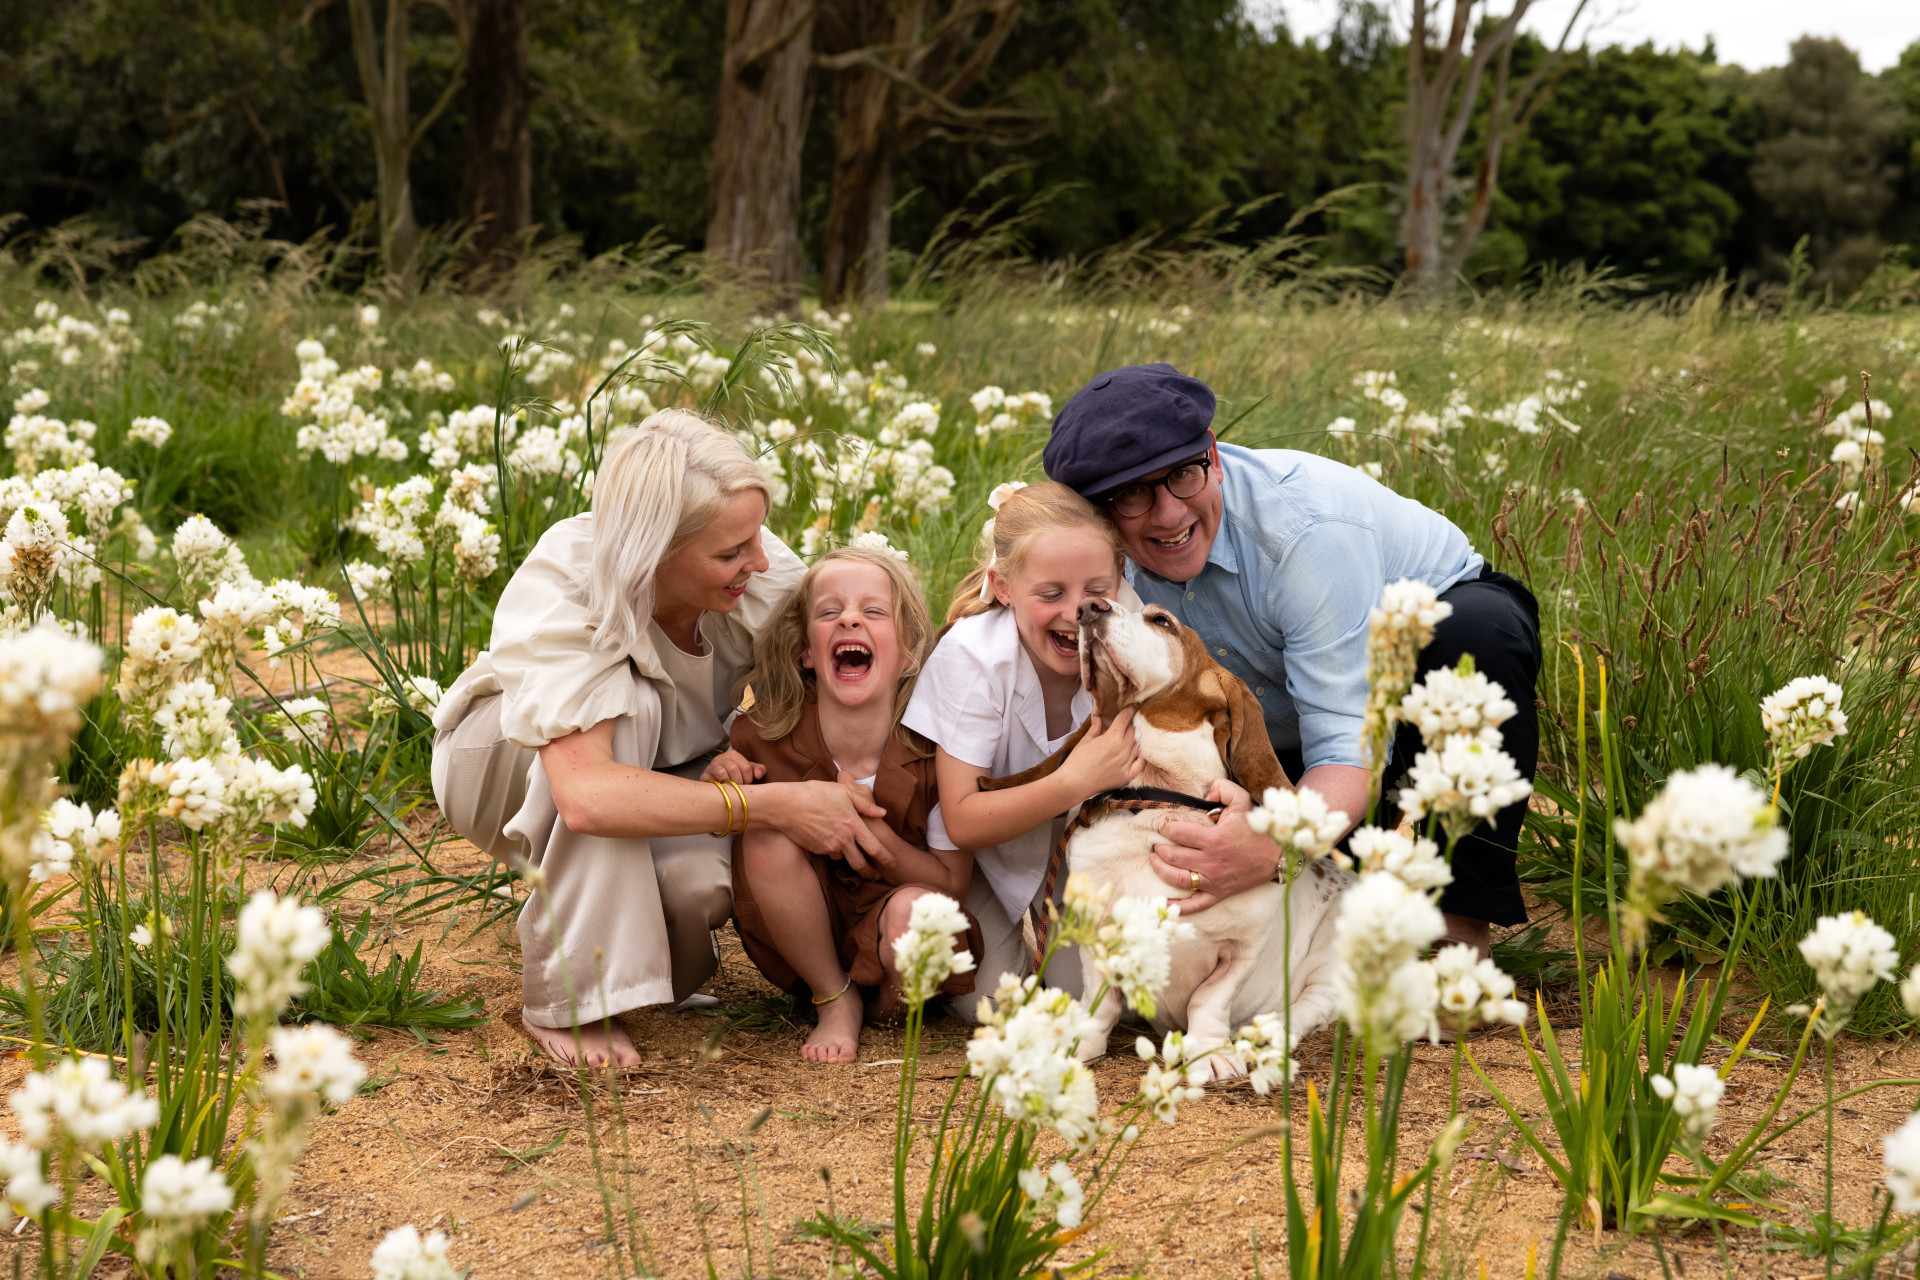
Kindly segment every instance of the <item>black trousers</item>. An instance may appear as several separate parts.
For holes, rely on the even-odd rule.
[[[1524,584],[1505,574],[1485,568],[1477,579],[1460,582],[1439,596],[1454,608],[1419,657],[1418,673],[1455,666],[1463,654],[1472,653],[1477,670],[1501,685],[1518,710],[1502,727],[1503,747],[1530,781],[1536,772],[1540,740],[1535,688],[1542,662],[1537,600]],[[1439,903],[1441,910],[1506,926],[1524,923],[1527,917],[1517,875],[1517,848],[1527,806],[1523,800],[1500,811],[1493,822],[1482,824],[1458,843],[1452,856],[1453,883],[1444,890]],[[1395,798],[1410,763],[1423,746],[1417,727],[1403,723],[1397,730],[1385,777],[1378,825],[1391,829],[1401,821]],[[1297,748],[1279,750],[1280,763],[1297,783],[1305,765]]]

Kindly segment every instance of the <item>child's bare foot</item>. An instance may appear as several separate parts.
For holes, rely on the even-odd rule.
[[[850,985],[840,997],[818,1007],[818,1025],[801,1050],[804,1060],[823,1063],[851,1063],[856,1061],[864,1010],[859,991]]]
[[[522,1023],[526,1032],[549,1058],[562,1065],[573,1066],[580,1064],[576,1051],[576,1033],[578,1038],[578,1049],[589,1067],[638,1065],[641,1059],[636,1047],[624,1029],[611,1018],[575,1028],[550,1028],[531,1023],[523,1014]]]

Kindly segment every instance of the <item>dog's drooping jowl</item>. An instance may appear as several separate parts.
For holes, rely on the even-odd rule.
[[[1289,786],[1270,743],[1259,704],[1245,684],[1213,660],[1199,636],[1158,605],[1136,610],[1106,601],[1090,601],[1079,609],[1081,674],[1104,724],[1130,706],[1143,769],[1130,785],[1192,798],[1192,807],[1112,808],[1070,831],[1066,851],[1069,870],[1115,896],[1189,896],[1169,888],[1151,868],[1149,857],[1167,821],[1208,821],[1210,788],[1224,778],[1252,792],[1256,804],[1267,788]],[[1258,1013],[1285,1014],[1290,1002],[1292,1031],[1302,1037],[1329,1023],[1334,1009],[1334,924],[1340,895],[1352,878],[1324,858],[1308,865],[1289,889],[1275,881],[1231,896],[1189,919],[1196,935],[1173,945],[1171,976],[1151,1020],[1156,1032],[1182,1028],[1194,1054],[1220,1047]],[[1094,1012],[1100,1031],[1080,1045],[1083,1060],[1101,1055],[1123,1010],[1122,996],[1113,991]],[[1020,785],[1056,770],[1085,731],[1084,726],[1053,757],[1023,774],[980,781],[985,789]],[[1207,1057],[1217,1079],[1242,1073],[1229,1054]]]

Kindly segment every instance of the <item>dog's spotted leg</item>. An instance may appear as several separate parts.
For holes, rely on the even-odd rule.
[[[1082,1062],[1092,1062],[1106,1054],[1112,1030],[1118,1022],[1124,1009],[1124,1003],[1117,990],[1109,990],[1098,1007],[1091,1011],[1091,1016],[1096,1028],[1082,1038],[1076,1050],[1076,1058]]]
[[[1251,950],[1227,945],[1222,949],[1215,969],[1194,991],[1188,1002],[1186,1040],[1192,1056],[1211,1050],[1223,1049],[1231,1037],[1230,1015],[1233,1001],[1252,965]],[[1244,1068],[1230,1054],[1215,1051],[1200,1064],[1197,1074],[1205,1080],[1210,1066],[1212,1080],[1224,1080],[1245,1074]]]

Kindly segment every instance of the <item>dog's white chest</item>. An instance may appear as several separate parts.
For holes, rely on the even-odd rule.
[[[1190,729],[1172,730],[1160,728],[1144,717],[1135,719],[1134,729],[1145,771],[1172,789],[1201,794],[1212,781],[1225,773],[1212,726],[1204,721]]]

